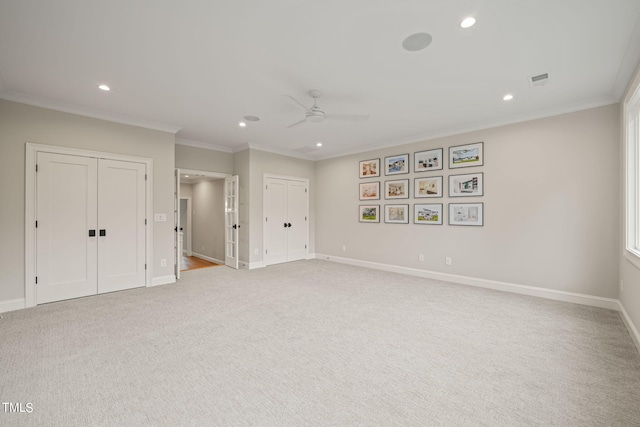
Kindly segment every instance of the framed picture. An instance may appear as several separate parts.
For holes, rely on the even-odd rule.
[[[359,222],[368,222],[379,223],[380,219],[379,215],[380,205],[359,205]]]
[[[434,177],[415,178],[414,183],[414,198],[432,198],[443,197],[443,176],[436,176]]]
[[[402,155],[391,156],[385,158],[385,175],[405,174],[409,173],[409,154],[404,154]]]
[[[483,203],[449,203],[449,225],[474,226],[483,226]]]
[[[443,169],[443,150],[444,149],[441,148],[419,152],[414,153],[414,172],[423,172],[435,170],[439,170]]]
[[[464,197],[483,196],[483,173],[472,173],[474,174],[452,175],[449,176],[449,197]]]
[[[449,147],[449,169],[477,166],[481,166],[484,164],[483,149],[483,142],[476,143],[458,146]]]
[[[359,163],[359,178],[365,178],[376,177],[380,176],[380,158],[376,159],[373,159],[361,161]]]
[[[414,204],[414,224],[426,224],[439,225],[443,224],[443,204]]]
[[[404,199],[409,198],[409,182],[408,178],[403,180],[385,181],[385,199]]]
[[[396,223],[409,224],[409,205],[385,205],[385,223]]]
[[[360,193],[359,200],[373,200],[380,199],[380,184],[379,180],[374,182],[365,182],[359,184],[359,195]]]

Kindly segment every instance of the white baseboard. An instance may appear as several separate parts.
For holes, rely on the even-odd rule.
[[[21,299],[8,300],[4,301],[0,301],[0,313],[1,313],[18,310],[23,309],[26,307],[26,302],[24,298],[19,298]]]
[[[167,275],[169,276],[165,276],[157,277],[153,278],[150,286],[156,286],[168,284],[176,283],[176,276],[174,275]]]
[[[265,267],[265,265],[263,261],[258,261],[260,262],[248,263],[248,269],[252,269],[263,268]]]
[[[502,291],[585,305],[609,309],[618,311],[620,308],[619,300],[615,299],[601,297],[544,288],[470,277],[430,271],[354,259],[332,256],[328,255],[316,254],[316,259],[320,259],[357,266],[397,273],[473,286]]]
[[[208,256],[193,252],[192,255],[193,256],[213,263],[225,265],[225,261],[223,260],[216,259]]]
[[[630,334],[639,352],[640,352],[640,334],[638,330],[631,319],[628,315],[623,305],[619,301],[619,309],[621,316],[622,320]]]

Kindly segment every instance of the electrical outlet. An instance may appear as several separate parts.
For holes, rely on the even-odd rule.
[[[624,285],[623,280],[620,280],[620,291],[623,292],[624,290]]]
[[[448,265],[452,265],[452,258],[450,257],[446,257],[445,260],[445,264]]]
[[[260,253],[258,248],[255,248],[254,251],[254,255],[259,255]]]
[[[342,251],[345,252],[346,252],[347,248],[346,249],[346,245],[342,245]]]
[[[162,266],[160,267],[166,267],[167,265],[167,260],[165,259],[161,259],[160,265]]]
[[[424,254],[419,254],[419,261],[424,261]]]

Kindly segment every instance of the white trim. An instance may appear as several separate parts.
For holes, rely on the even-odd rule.
[[[332,256],[328,255],[316,254],[316,258],[351,265],[397,273],[473,286],[519,294],[597,307],[619,311],[619,301],[615,299],[601,297],[531,286],[470,277],[430,271],[354,259]]]
[[[4,301],[0,301],[0,313],[3,313],[18,310],[24,309],[26,307],[24,298],[19,298],[21,299],[8,300]]]
[[[176,168],[180,174],[185,174],[200,175],[208,177],[222,179],[227,178],[233,175],[227,173],[215,172],[199,170],[186,169],[180,168]],[[193,183],[184,183],[185,184],[190,185]],[[180,182],[182,185],[182,180]]]
[[[620,301],[618,301],[619,306],[618,309],[621,315],[622,320],[631,336],[635,345],[640,353],[640,334],[638,330],[631,319],[628,315],[624,307]]]
[[[176,283],[176,276],[174,275],[168,275],[166,276],[162,276],[153,278],[151,284],[149,285],[150,287]]]
[[[628,250],[628,248],[624,250],[624,258],[631,264],[637,268],[640,269],[640,258],[634,253]]]
[[[175,134],[181,129],[181,127],[133,118],[134,117],[121,116],[101,111],[88,109],[88,108],[43,98],[36,97],[19,92],[9,91],[4,93],[0,93],[0,98],[11,101],[48,109],[102,120],[154,130]]]
[[[146,263],[147,267],[145,285],[151,286],[153,274],[153,182],[154,173],[153,159],[133,156],[56,146],[26,142],[25,147],[25,272],[25,308],[36,306],[36,287],[35,283],[36,271],[36,240],[35,227],[28,224],[34,225],[36,220],[36,173],[35,168],[38,152],[43,152],[99,158],[140,163],[144,163],[146,167],[147,180],[145,181],[147,226],[146,231]]]
[[[244,266],[248,266],[248,268],[249,270],[261,268],[265,268],[266,266],[263,261],[257,261],[259,262],[249,263],[243,263]]]
[[[194,257],[211,262],[218,264],[225,265],[225,262],[221,260],[197,253],[193,252],[192,255]]]

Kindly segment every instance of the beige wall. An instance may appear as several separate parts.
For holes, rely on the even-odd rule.
[[[316,253],[424,270],[611,298],[617,298],[619,229],[618,157],[619,111],[617,104],[580,112],[490,129],[318,162],[316,168],[317,191],[316,196],[317,230]],[[358,161],[408,153],[413,162],[413,152],[444,147],[445,169],[437,172],[380,177],[381,184],[390,179],[409,178],[412,195],[415,176],[444,175],[445,197],[438,199],[359,201]],[[358,205],[401,203],[412,205],[416,203],[444,203],[444,225],[386,224],[358,223]],[[450,170],[446,166],[448,160],[448,146],[484,141],[485,166]],[[448,175],[473,172],[484,172],[484,197],[448,199]],[[448,202],[484,202],[484,227],[448,226]],[[452,257],[452,266],[445,266],[445,257]],[[425,254],[425,261],[419,262],[419,253]]]
[[[173,202],[174,138],[173,134],[74,115],[8,101],[0,99],[0,193],[4,197],[0,207],[0,235],[4,237],[0,243],[0,301],[24,298],[24,257],[25,177],[25,143],[27,142],[152,158],[154,170],[153,207],[155,213],[166,213],[169,219],[173,217]],[[153,277],[163,277],[173,275],[172,263],[168,262],[167,267],[160,267],[160,259],[173,260],[174,221],[152,222],[153,230]]]
[[[230,153],[176,144],[175,147],[175,167],[184,169],[231,174],[233,173],[233,155]]]
[[[624,165],[626,164],[625,149],[626,143],[625,138],[620,138],[621,145],[620,190],[621,197],[620,210],[621,225],[620,230],[621,241],[620,248],[620,279],[623,283],[623,289],[620,293],[620,298],[621,303],[636,329],[640,330],[640,269],[626,258],[625,239],[626,232],[625,219],[626,209],[624,197],[625,185],[626,178]],[[640,67],[638,67],[634,78],[630,84],[622,104],[627,103],[633,95],[640,87]],[[621,120],[622,127],[621,136],[626,131],[624,120]]]
[[[192,236],[193,238],[192,249],[195,254],[198,254],[224,262],[225,257],[224,250],[225,240],[224,217],[224,180],[221,179],[213,181],[206,181],[192,185]]]

